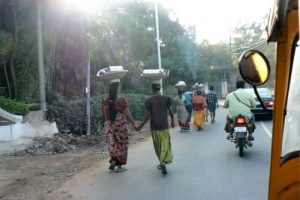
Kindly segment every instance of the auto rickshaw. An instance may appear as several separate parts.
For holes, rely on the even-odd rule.
[[[296,200],[300,199],[300,85],[298,81],[300,81],[300,63],[299,30],[299,2],[296,0],[275,0],[275,4],[269,16],[269,20],[267,28],[268,38],[268,42],[273,42],[277,43],[276,53],[275,97],[273,117],[273,128],[271,157],[269,187],[268,200],[275,200],[281,199],[288,200]],[[249,50],[240,57],[239,65],[240,72],[243,79],[254,87],[264,84],[268,79],[270,70],[270,66],[267,59],[262,53],[255,50]]]

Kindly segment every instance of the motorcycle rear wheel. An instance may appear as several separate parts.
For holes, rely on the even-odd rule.
[[[242,157],[244,156],[244,140],[243,139],[239,139],[238,145],[239,147],[239,156]]]

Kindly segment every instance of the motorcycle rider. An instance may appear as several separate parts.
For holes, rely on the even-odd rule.
[[[240,114],[244,116],[248,122],[249,139],[251,142],[255,138],[251,135],[254,131],[255,127],[254,120],[254,116],[252,112],[251,113],[251,108],[255,108],[256,106],[256,102],[252,95],[247,92],[244,90],[245,82],[241,80],[240,80],[236,82],[236,86],[237,90],[228,94],[225,100],[223,108],[229,108],[229,112],[224,130],[228,133],[229,132],[227,139],[233,138],[233,135],[234,129],[232,125],[236,117]]]

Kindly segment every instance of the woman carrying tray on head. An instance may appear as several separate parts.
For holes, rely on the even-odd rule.
[[[177,95],[175,101],[177,105],[177,113],[178,123],[180,127],[181,131],[182,132],[186,132],[190,130],[190,125],[188,121],[188,113],[186,109],[185,104],[186,100],[184,95],[183,94],[185,86],[186,88],[186,83],[183,81],[179,81],[175,86],[178,90],[178,97]]]
[[[205,126],[205,119],[207,103],[206,98],[202,96],[203,87],[202,84],[199,85],[196,83],[194,88],[196,92],[192,99],[193,104],[194,122],[194,126],[198,131],[202,130]]]
[[[104,120],[105,120],[103,129],[108,141],[108,148],[110,156],[110,161],[109,159],[110,164],[109,169],[114,171],[117,166],[116,172],[121,172],[127,170],[123,165],[127,165],[128,143],[129,145],[128,131],[126,118],[135,126],[135,122],[128,108],[128,103],[127,99],[119,95],[120,91],[120,79],[110,79],[109,92],[108,96],[102,100],[102,108]]]

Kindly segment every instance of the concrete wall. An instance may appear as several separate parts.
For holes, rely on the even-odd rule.
[[[12,114],[1,108],[0,109],[0,116],[10,121],[17,123],[17,122],[21,122],[23,121],[23,117],[19,115],[16,115]]]
[[[31,138],[39,136],[51,137],[55,134],[53,133],[58,133],[58,130],[56,126],[56,123],[51,123],[47,121],[40,121],[42,122],[28,123],[30,122],[22,123],[18,123],[11,125],[4,126],[0,126],[0,142],[3,141],[9,141],[18,139],[23,138]]]
[[[32,144],[33,138],[38,136],[47,137],[53,137],[54,134],[59,132],[57,128],[56,123],[51,123],[43,119],[44,114],[40,111],[34,111],[36,112],[30,112],[25,118],[27,122],[19,122],[10,125],[0,126],[0,154],[13,152],[17,150],[21,150],[26,148]]]

